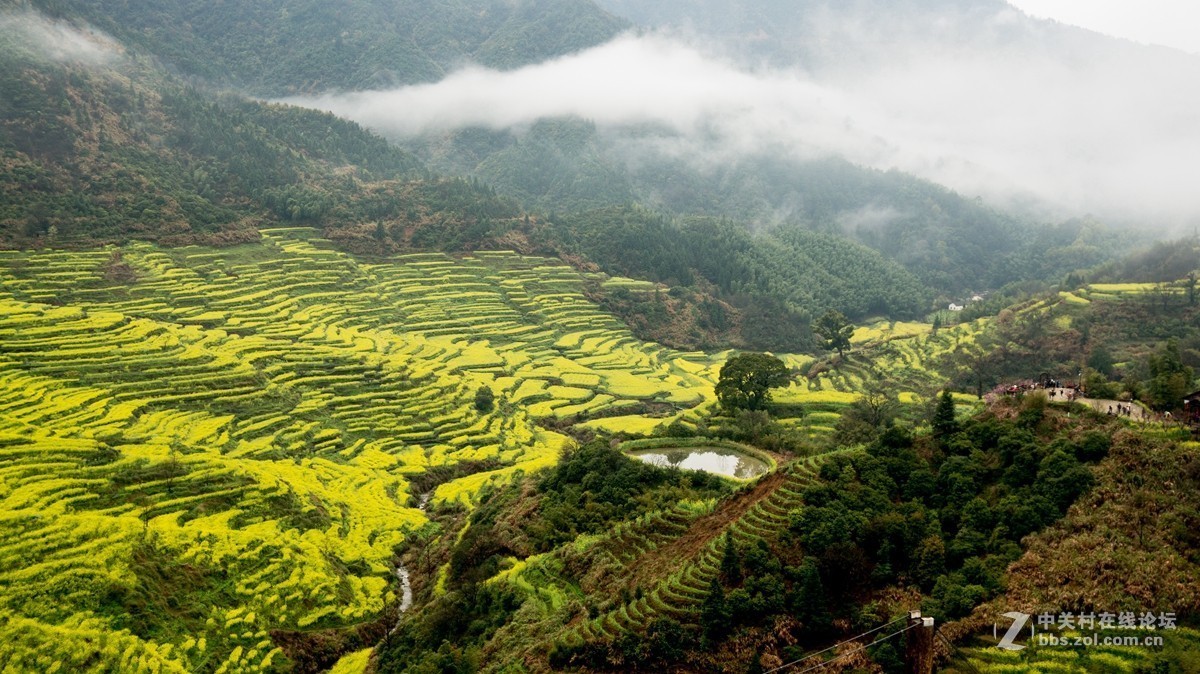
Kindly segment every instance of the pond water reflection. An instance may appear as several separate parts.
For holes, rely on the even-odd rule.
[[[757,477],[767,472],[771,468],[767,462],[732,449],[721,447],[687,447],[685,448],[661,448],[631,451],[630,456],[650,464],[658,466],[702,471],[740,479],[748,479]]]

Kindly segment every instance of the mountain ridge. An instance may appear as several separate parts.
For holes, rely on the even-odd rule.
[[[203,4],[176,1],[125,0],[95,3],[66,0],[34,0],[29,4],[53,17],[79,18],[158,57],[185,75],[202,78],[213,85],[234,86],[259,96],[274,97],[314,91],[365,88],[433,81],[469,59],[491,67],[511,68],[599,43],[625,27],[624,23],[600,11],[588,0],[442,0],[432,3],[410,0],[367,0],[342,7],[314,0],[233,1],[224,3],[218,12]]]

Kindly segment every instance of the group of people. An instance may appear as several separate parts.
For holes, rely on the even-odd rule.
[[[1170,412],[1154,412],[1133,403],[1094,400],[1085,402],[1101,412],[1106,412],[1110,416],[1124,417],[1145,422],[1158,422],[1164,426],[1190,423],[1195,426],[1200,426],[1200,410],[1196,410],[1200,405],[1189,400],[1185,405],[1183,413],[1175,416]],[[1085,393],[1078,384],[1063,382],[1049,378],[1044,378],[1040,381],[1028,380],[998,387],[988,396],[993,402],[1000,393],[1006,396],[1017,396],[1033,391],[1044,390],[1051,401],[1074,402],[1078,399],[1085,397]]]
[[[1012,396],[1038,390],[1046,390],[1052,400],[1061,394],[1062,400],[1070,402],[1075,400],[1079,393],[1079,388],[1076,384],[1065,383],[1057,380],[1049,379],[1042,382],[1028,380],[1009,385],[1004,390],[1005,395]]]
[[[1007,395],[1017,395],[1032,391],[1037,390],[1041,387],[1039,383],[1031,381],[1025,381],[1012,384],[1005,388],[1004,393]]]
[[[1068,402],[1074,402],[1079,394],[1079,390],[1075,387],[1063,387],[1061,393],[1061,400]],[[1048,396],[1052,400],[1054,400],[1059,391],[1059,388],[1053,388],[1049,390]]]

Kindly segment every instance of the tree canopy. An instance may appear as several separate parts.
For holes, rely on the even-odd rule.
[[[771,389],[785,385],[789,380],[790,375],[787,366],[778,358],[766,353],[742,353],[731,358],[722,366],[715,390],[716,395],[723,408],[731,411],[740,409],[761,410],[770,399]]]
[[[823,346],[829,350],[836,350],[840,356],[851,347],[850,340],[854,330],[854,326],[849,321],[841,312],[831,309],[818,319],[813,326],[813,331],[823,339]]]

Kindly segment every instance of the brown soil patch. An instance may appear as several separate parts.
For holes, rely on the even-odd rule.
[[[634,562],[631,567],[630,584],[647,586],[676,570],[699,555],[712,539],[720,535],[734,522],[742,517],[756,504],[779,488],[788,478],[783,472],[774,472],[765,476],[747,491],[739,493],[728,500],[721,502],[713,512],[694,521],[685,533],[672,541],[662,544]]]

